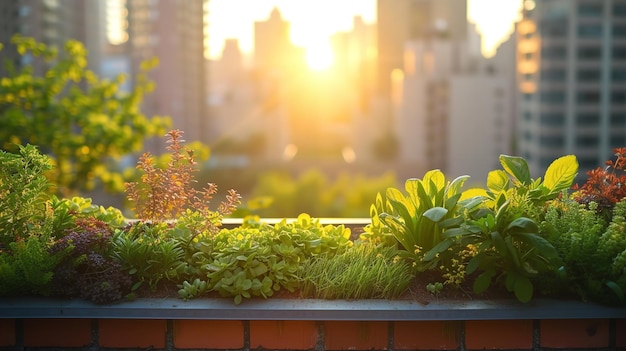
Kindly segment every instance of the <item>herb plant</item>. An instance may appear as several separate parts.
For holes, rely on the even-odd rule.
[[[442,234],[446,227],[460,224],[464,219],[459,215],[460,201],[462,194],[461,188],[469,176],[458,177],[451,182],[446,181],[444,174],[438,170],[433,170],[426,173],[422,179],[408,179],[405,183],[406,194],[395,188],[387,188],[384,205],[381,197],[377,197],[376,207],[372,208],[371,212],[374,217],[371,226],[365,229],[370,233],[374,231],[383,236],[392,235],[405,251],[403,255],[415,261],[418,271],[436,267],[436,260],[424,260],[424,255],[444,241]]]
[[[268,298],[283,289],[293,293],[299,288],[300,280],[298,273],[301,265],[308,258],[320,255],[335,255],[343,252],[352,245],[350,239],[350,230],[342,226],[321,225],[319,221],[306,214],[302,214],[293,222],[282,221],[272,226],[267,224],[251,221],[240,227],[228,230],[224,229],[214,236],[208,235],[198,236],[193,240],[197,243],[206,243],[200,246],[204,249],[191,256],[192,262],[189,266],[200,267],[195,276],[191,277],[180,285],[179,295],[186,300],[213,291],[223,296],[233,297],[236,303],[241,303],[243,298],[258,297]]]
[[[398,249],[391,247],[378,247],[368,243],[353,246],[342,254],[333,255],[328,253],[312,257],[305,261],[299,268],[301,294],[305,297],[328,299],[363,299],[378,298],[391,299],[397,297],[407,289],[413,278],[412,266],[398,256]]]
[[[17,240],[21,237],[26,237],[30,234],[39,235],[44,231],[43,227],[52,217],[48,201],[50,197],[46,190],[51,186],[44,174],[53,167],[47,156],[40,154],[35,145],[19,146],[19,155],[0,150],[0,249],[8,244]]]
[[[505,286],[508,291],[513,292],[518,300],[528,302],[532,298],[534,290],[533,279],[543,273],[555,271],[560,265],[559,255],[553,246],[542,236],[535,218],[542,218],[548,203],[556,198],[562,191],[571,187],[579,165],[574,156],[564,156],[554,161],[546,170],[544,180],[530,178],[530,171],[524,158],[501,155],[500,160],[503,170],[494,170],[488,174],[487,189],[483,194],[484,207],[478,210],[464,212],[465,220],[446,229],[442,236],[447,241],[454,242],[453,251],[457,252],[457,258],[469,259],[466,266],[467,275],[477,273],[473,286],[474,293],[482,293],[490,287],[494,280]],[[453,244],[438,246],[426,256],[426,260],[434,258],[433,254],[441,253]],[[469,246],[473,252],[471,257],[459,257],[460,253],[466,251]]]

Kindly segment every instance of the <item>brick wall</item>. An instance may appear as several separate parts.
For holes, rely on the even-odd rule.
[[[573,349],[594,350],[626,350],[626,315],[623,319],[556,319],[532,320],[407,321],[354,321],[264,320],[242,321],[233,320],[151,319],[80,319],[76,318],[58,319],[0,319],[0,350],[46,350],[74,348],[119,350],[132,348],[156,350],[256,350],[263,349],[286,350],[481,350],[485,349],[518,350],[569,350]]]

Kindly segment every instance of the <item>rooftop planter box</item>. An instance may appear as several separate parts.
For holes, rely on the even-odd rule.
[[[176,298],[146,298],[103,305],[77,299],[31,298],[0,298],[0,349],[60,349],[71,348],[86,349],[101,348],[122,350],[132,348],[172,350],[186,349],[207,350],[231,349],[334,350],[431,350],[514,349],[518,350],[567,349],[578,348],[600,350],[626,349],[626,309],[578,301],[538,298],[525,304],[512,298],[493,300],[444,300],[421,303],[414,300],[331,300],[288,298],[250,299],[238,305],[230,298],[199,298],[187,301]],[[371,220],[353,218],[349,219],[319,219],[325,225],[343,224],[357,233]],[[240,219],[225,219],[224,227],[235,228],[242,224]],[[278,219],[267,221],[277,224]]]
[[[532,179],[524,159],[503,155],[500,159],[503,169],[489,173],[486,189],[461,190],[467,176],[448,181],[440,170],[428,171],[422,179],[407,179],[404,191],[391,188],[375,199],[369,219],[315,220],[305,213],[294,219],[261,220],[250,216],[236,222],[223,218],[235,209],[240,197],[233,190],[214,212],[207,207],[215,186],[199,191],[191,187],[194,158],[178,144],[179,131],[170,132],[171,161],[164,170],[155,167],[149,155],[143,155],[138,165],[145,173],[139,182],[128,184],[129,199],[134,202],[139,220],[127,221],[117,209],[103,209],[82,198],[62,199],[45,197],[47,161],[31,146],[20,148],[21,155],[3,155],[0,197],[0,292],[0,348],[39,348],[274,349],[525,349],[560,348],[613,349],[625,347],[625,309],[570,300],[538,299],[540,291],[552,296],[576,296],[624,305],[626,284],[626,178],[606,169],[590,174],[590,181],[573,195],[568,194],[579,166],[572,155],[555,160],[541,179]],[[444,284],[480,294],[497,289],[507,292],[508,299],[467,300],[443,299]],[[421,290],[443,298],[426,303],[398,296],[414,280],[436,279]],[[159,287],[162,282],[174,283],[180,298],[150,298],[140,294],[131,302],[132,294]],[[613,168],[626,170],[626,149],[619,149]],[[15,298],[19,296],[68,296],[64,299]]]
[[[408,300],[371,300],[267,299],[252,299],[236,306],[231,299],[199,299],[184,301],[174,298],[141,299],[108,305],[97,305],[87,301],[38,298],[6,298],[0,300],[0,349],[45,348],[92,348],[122,349],[135,348],[173,350],[189,348],[212,350],[221,349],[346,350],[350,349],[387,350],[431,350],[514,349],[518,350],[573,349],[613,350],[626,348],[626,309],[581,302],[549,299],[536,299],[526,304],[514,300],[484,301],[443,301],[424,304]]]

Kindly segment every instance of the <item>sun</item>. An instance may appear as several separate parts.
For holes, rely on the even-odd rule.
[[[306,46],[306,62],[309,67],[310,68],[315,71],[322,71],[326,70],[331,67],[334,61],[334,56],[333,51],[329,43],[325,42],[318,42]]]

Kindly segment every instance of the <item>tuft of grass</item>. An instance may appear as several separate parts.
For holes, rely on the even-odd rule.
[[[301,292],[304,297],[327,299],[371,299],[378,298],[391,299],[397,297],[405,291],[413,278],[412,266],[399,258],[397,249],[392,247],[379,247],[369,244],[354,245],[354,247],[339,255],[333,255],[323,254],[312,258],[304,262],[299,272],[301,280]]]

